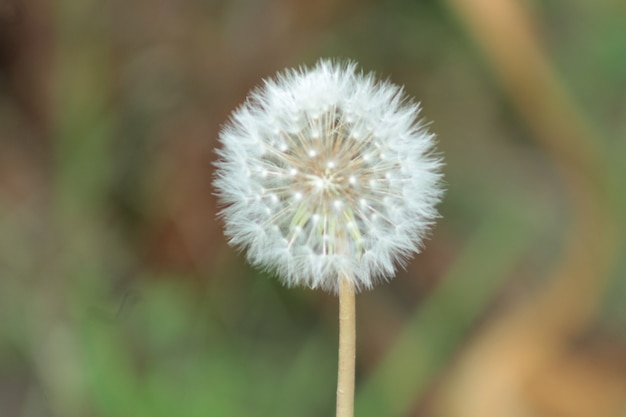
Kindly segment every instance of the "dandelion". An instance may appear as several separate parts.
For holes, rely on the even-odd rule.
[[[373,287],[379,281],[393,277],[397,267],[405,262],[412,253],[417,252],[436,214],[434,206],[441,196],[439,160],[432,156],[434,137],[418,119],[419,106],[407,101],[401,89],[387,82],[377,83],[372,76],[356,73],[354,64],[341,65],[321,60],[312,70],[288,70],[251,93],[249,100],[235,111],[229,123],[221,133],[222,146],[215,185],[224,208],[222,212],[226,233],[232,245],[245,249],[249,262],[256,266],[274,271],[288,285],[302,285],[338,293],[342,276],[357,290]]]
[[[441,196],[440,160],[434,155],[434,137],[419,118],[420,106],[408,100],[400,87],[357,72],[355,63],[342,64],[322,59],[311,69],[286,70],[253,91],[246,102],[236,110],[220,135],[221,146],[214,184],[223,207],[221,214],[230,244],[245,251],[250,264],[273,271],[289,286],[299,285],[326,290],[340,295],[340,312],[345,318],[340,324],[340,344],[355,344],[349,322],[354,320],[354,293],[391,278],[413,253],[418,252],[437,214],[435,207]],[[349,400],[340,399],[340,390],[354,390],[342,385],[341,368],[338,395],[338,415],[351,415]],[[354,379],[354,351],[342,353],[349,358],[342,363],[353,373],[343,379]]]

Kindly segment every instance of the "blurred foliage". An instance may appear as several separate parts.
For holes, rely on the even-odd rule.
[[[506,0],[388,1],[188,1],[0,0],[0,415],[6,417],[244,416],[329,416],[334,412],[337,300],[321,292],[282,288],[275,279],[246,266],[242,256],[225,245],[211,189],[211,162],[220,126],[250,88],[279,69],[311,62],[324,55],[352,59],[401,85],[421,102],[446,161],[447,196],[441,207],[442,217],[425,251],[390,283],[358,296],[357,415],[469,417],[545,416],[574,417],[624,416],[626,412],[626,258],[623,247],[626,170],[626,7],[623,1]]]

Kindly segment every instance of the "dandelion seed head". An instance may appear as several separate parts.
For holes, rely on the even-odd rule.
[[[253,91],[247,101],[235,111],[220,135],[221,144],[214,185],[223,208],[221,212],[229,242],[244,251],[252,264],[275,272],[288,285],[302,285],[338,293],[340,277],[350,279],[356,290],[371,288],[378,282],[393,277],[397,267],[403,265],[412,254],[418,252],[437,214],[435,207],[442,195],[440,160],[434,153],[434,135],[427,130],[419,118],[420,107],[408,100],[401,88],[388,82],[377,82],[373,76],[360,74],[353,63],[343,64],[321,59],[312,69],[286,70]]]

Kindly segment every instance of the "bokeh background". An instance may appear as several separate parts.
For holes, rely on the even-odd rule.
[[[439,221],[426,248],[392,282],[358,296],[357,417],[626,417],[626,252],[624,248],[626,181],[626,3],[622,0],[324,0],[318,1],[276,0],[0,0],[0,417],[315,416],[334,415],[338,301],[328,294],[302,289],[284,289],[275,278],[251,269],[223,239],[210,183],[217,135],[228,115],[260,80],[285,67],[313,64],[320,56],[357,60],[363,68],[401,85],[421,103],[445,157],[446,194]]]

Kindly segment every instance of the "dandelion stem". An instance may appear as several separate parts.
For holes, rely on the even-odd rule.
[[[339,298],[339,348],[337,398],[336,417],[353,417],[354,413],[355,358],[356,331],[355,316],[355,292],[351,281],[346,277],[341,279]]]

